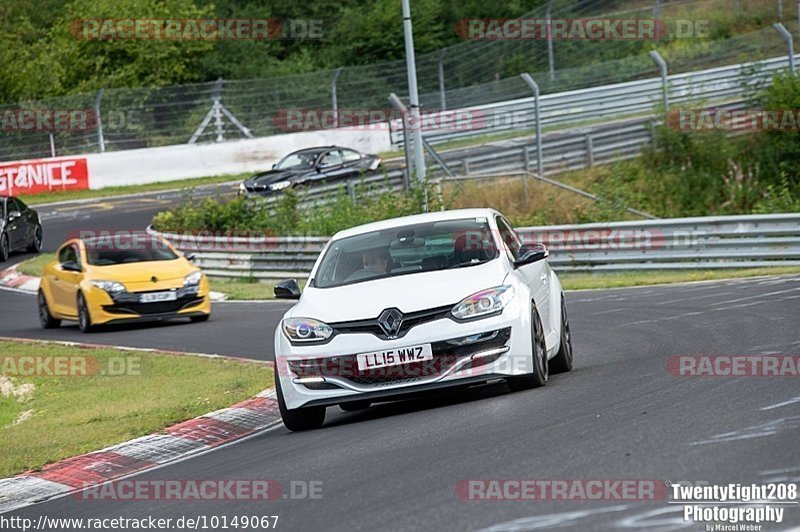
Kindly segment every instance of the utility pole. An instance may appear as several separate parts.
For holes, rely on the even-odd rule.
[[[416,176],[419,182],[423,184],[425,177],[425,167],[420,114],[413,40],[413,34],[410,9],[409,0],[402,0],[402,9],[404,32],[406,57],[410,103],[409,110],[409,120],[412,131],[414,160]]]

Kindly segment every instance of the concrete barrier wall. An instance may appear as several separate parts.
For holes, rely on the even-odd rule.
[[[267,170],[282,157],[296,150],[317,146],[340,145],[368,153],[376,153],[392,149],[388,130],[335,129],[295,133],[211,144],[179,145],[93,154],[72,157],[3,163],[0,167],[0,194],[30,194],[55,190],[79,189],[83,188],[100,189],[111,186],[131,185],[228,174],[235,174]],[[86,177],[75,172],[73,167],[85,168]],[[69,168],[63,169],[66,160]]]

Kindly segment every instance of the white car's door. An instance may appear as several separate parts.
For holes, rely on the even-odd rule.
[[[551,303],[551,279],[549,266],[545,260],[541,260],[518,267],[517,270],[531,290],[545,330],[548,348],[552,345],[556,327],[554,326],[553,311]],[[521,242],[509,222],[499,215],[496,220],[497,225],[504,250],[512,261],[517,259],[521,246]]]

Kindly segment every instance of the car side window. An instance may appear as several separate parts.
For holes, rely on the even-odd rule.
[[[77,263],[78,261],[77,251],[74,245],[70,245],[61,249],[58,256],[60,265],[68,262],[73,262]]]
[[[509,255],[512,261],[516,261],[519,257],[519,253],[521,246],[521,244],[516,234],[508,223],[502,218],[498,216],[496,220],[501,240],[504,248]]]
[[[17,204],[17,208],[20,212],[24,212],[29,209],[28,208],[26,204],[21,200],[18,198],[14,198],[13,201]]]
[[[343,149],[345,150],[341,150],[343,162],[347,163],[356,161],[360,160],[361,156],[358,152],[351,150]]]
[[[9,214],[12,212],[16,211],[18,212],[22,212],[22,209],[15,198],[9,198],[8,200],[7,209]]]
[[[329,167],[338,165],[342,164],[342,156],[339,150],[331,150],[325,154],[322,158],[320,162],[320,167]]]

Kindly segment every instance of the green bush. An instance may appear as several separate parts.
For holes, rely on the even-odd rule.
[[[304,190],[286,190],[272,205],[261,198],[236,198],[226,202],[212,197],[196,203],[187,197],[181,205],[168,211],[157,213],[153,220],[153,226],[160,231],[201,233],[208,232],[233,234],[238,231],[256,231],[271,235],[332,235],[340,230],[375,221],[423,212],[424,198],[428,196],[429,210],[437,210],[448,207],[431,185],[415,186],[405,193],[381,192],[379,186],[368,186],[360,184],[355,186],[352,197],[345,187],[339,188],[331,199],[301,208],[300,203]]]

